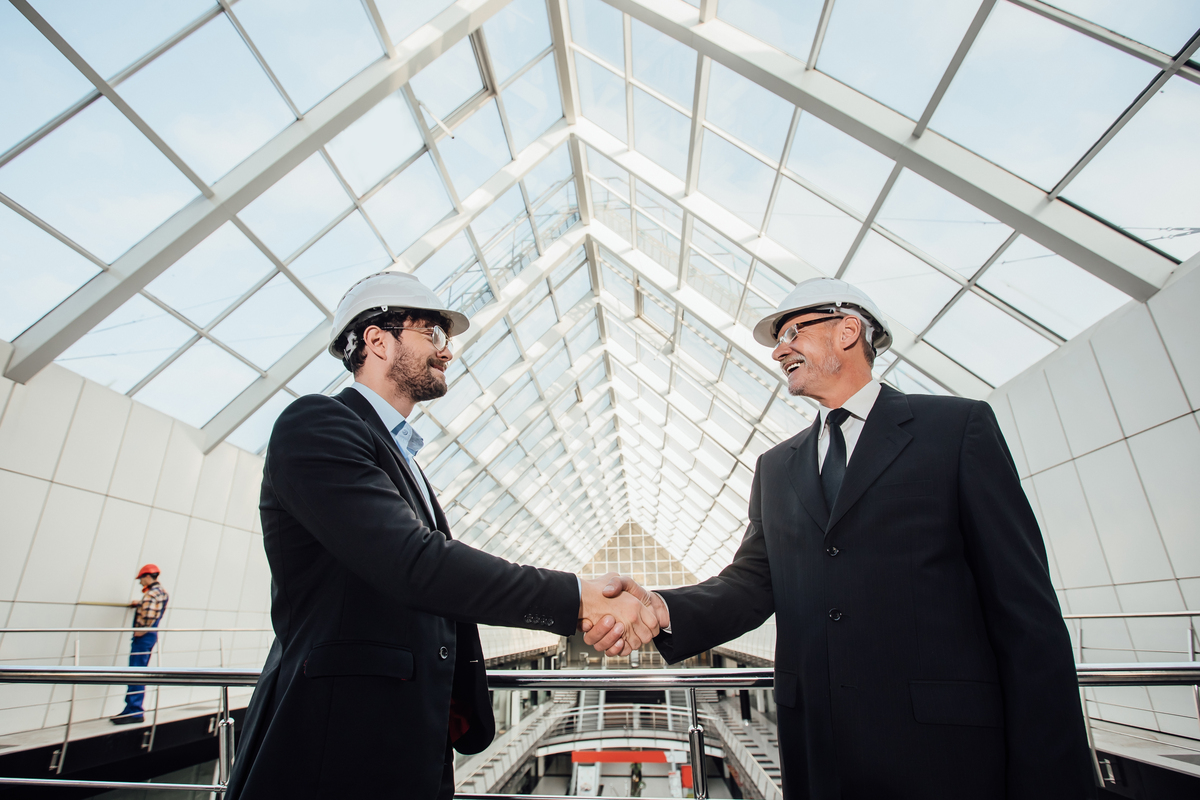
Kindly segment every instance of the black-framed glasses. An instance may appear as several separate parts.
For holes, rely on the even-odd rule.
[[[777,344],[790,344],[798,336],[800,329],[810,326],[833,320],[843,319],[845,315],[839,315],[835,316],[828,316],[802,322],[794,323],[781,331],[777,338]]]
[[[452,340],[440,326],[424,327],[404,327],[384,327],[380,329],[394,332],[407,330],[421,333],[430,337],[432,343],[436,351],[440,352],[452,348]]]

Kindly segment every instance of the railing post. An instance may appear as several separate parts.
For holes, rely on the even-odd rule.
[[[1197,654],[1196,649],[1196,637],[1194,623],[1194,618],[1189,618],[1188,641],[1188,647],[1189,661],[1195,662]],[[1200,685],[1193,685],[1193,696],[1198,722],[1200,722]]]
[[[233,720],[230,715],[229,709],[228,686],[221,686],[220,693],[218,728],[217,732],[219,741],[218,776],[219,785],[226,786],[230,777],[234,754],[234,741]]]
[[[1106,784],[1105,778],[1101,768],[1097,750],[1095,744],[1090,715],[1087,708],[1087,702],[1086,689],[1081,685],[1079,689],[1087,739],[1093,768],[1094,779],[1097,786],[1103,788]],[[1081,619],[1078,636],[1078,664],[1082,666],[1084,657],[1083,632],[1083,625]]]
[[[693,795],[696,800],[707,800],[708,796],[705,768],[704,743],[704,730],[700,723],[697,697],[695,688],[688,688],[687,693],[688,704],[691,720],[689,730],[690,752],[692,771]]]
[[[77,684],[71,684],[71,696],[65,733],[56,768],[56,774],[62,774],[64,768],[66,756],[69,744],[73,720],[73,713],[76,697]],[[74,666],[78,667],[80,657],[79,638],[77,637],[74,644]]]

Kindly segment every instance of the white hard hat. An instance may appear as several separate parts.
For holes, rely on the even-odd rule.
[[[467,317],[459,312],[448,309],[436,294],[417,279],[414,275],[400,272],[385,271],[371,275],[358,281],[348,290],[339,303],[334,315],[331,339],[328,348],[331,355],[342,361],[344,352],[336,345],[349,325],[364,312],[374,310],[378,315],[390,310],[431,311],[449,318],[451,330],[446,331],[447,336],[454,336],[465,332],[469,327],[470,323]]]
[[[776,339],[780,322],[805,310],[824,308],[838,309],[848,307],[864,315],[873,328],[872,345],[878,354],[887,350],[892,343],[892,335],[882,314],[867,294],[851,284],[841,280],[821,277],[800,282],[784,299],[777,310],[759,321],[753,329],[754,339],[759,343],[772,348],[778,344]]]

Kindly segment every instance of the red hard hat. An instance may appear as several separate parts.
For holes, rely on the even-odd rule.
[[[154,564],[150,563],[141,567],[136,577],[139,579],[143,576],[149,574],[160,574],[160,569]]]

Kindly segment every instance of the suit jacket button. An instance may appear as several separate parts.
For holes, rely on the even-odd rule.
[[[449,654],[448,647],[443,646],[438,650],[438,655],[440,659],[444,660],[448,658]]]
[[[829,619],[836,622],[842,620],[842,613],[839,609],[835,608],[829,611],[828,615]]]
[[[839,548],[833,545],[831,545],[826,549],[826,553],[831,557],[837,556],[840,552]]]
[[[537,620],[533,614],[527,614],[523,620],[528,624],[536,624]]]

